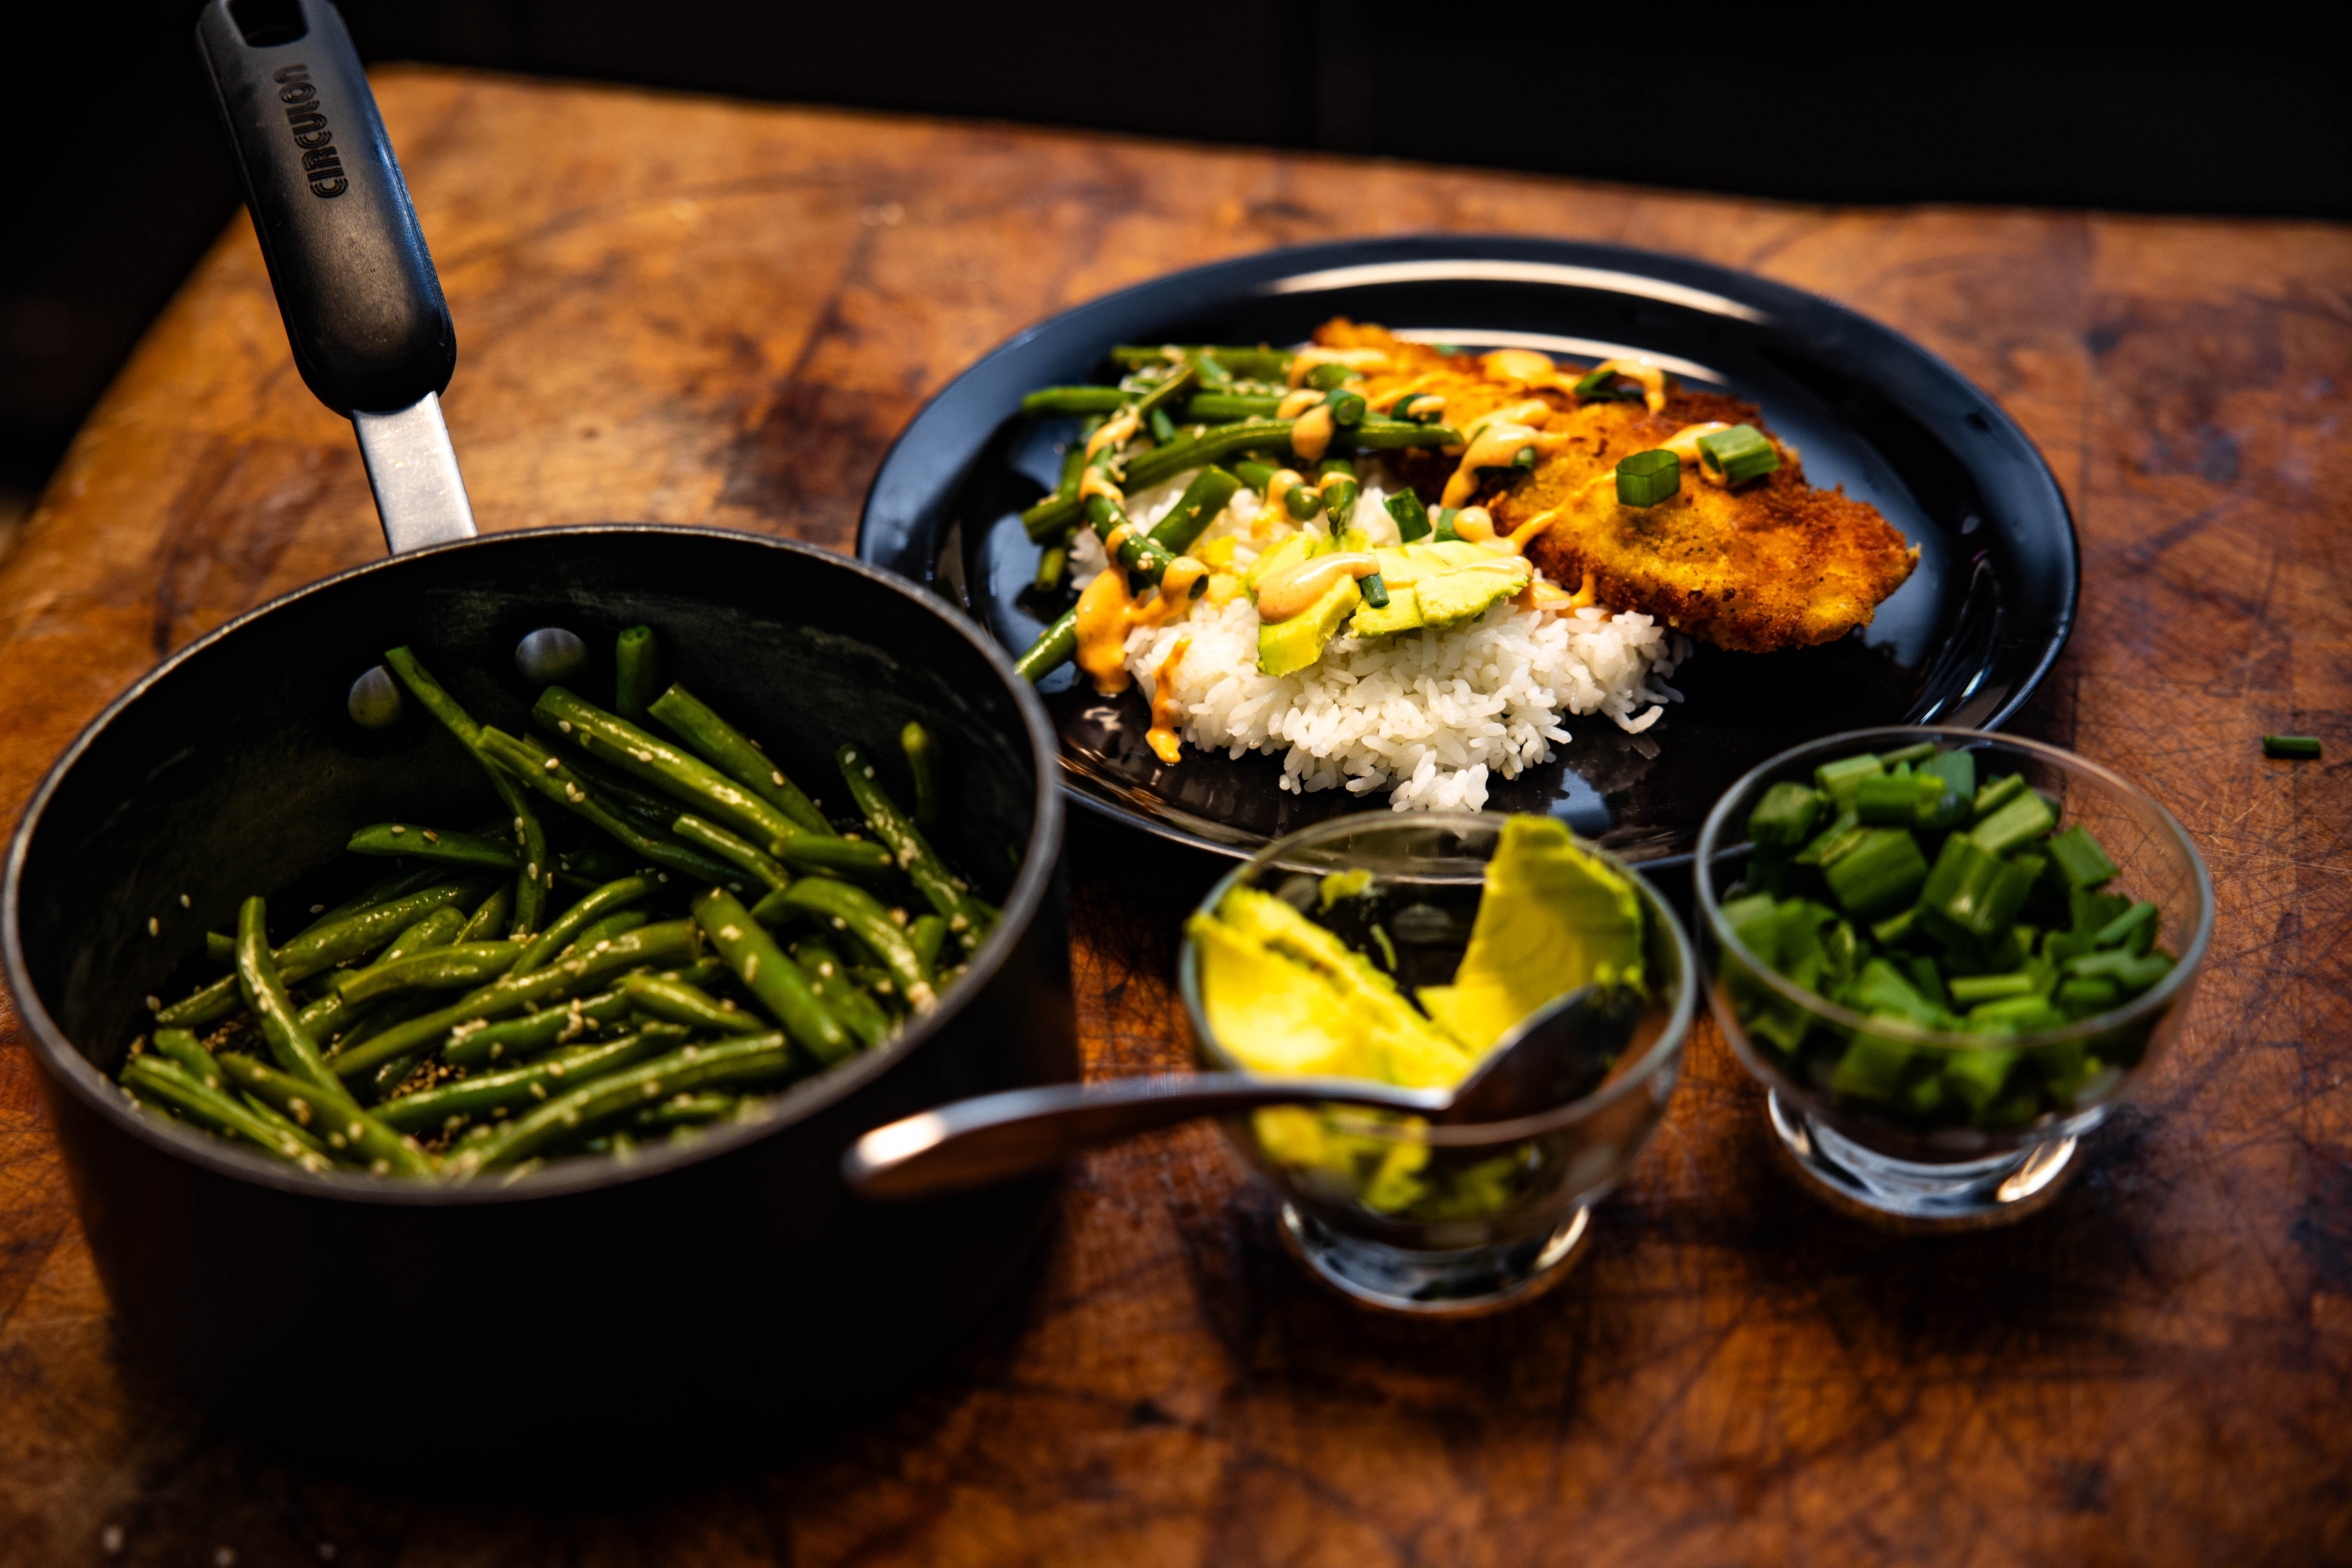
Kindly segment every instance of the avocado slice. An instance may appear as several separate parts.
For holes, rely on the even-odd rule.
[[[1213,1033],[1254,1071],[1286,1074],[1360,1074],[1365,1064],[1357,1029],[1335,993],[1318,973],[1216,919],[1196,913],[1187,928],[1195,943],[1203,1009]]]
[[[1247,573],[1244,580],[1254,600],[1260,583],[1275,573],[1309,558],[1317,552],[1320,536],[1301,531],[1285,539],[1263,553]]]
[[[1330,639],[1340,631],[1363,601],[1355,578],[1343,575],[1338,578],[1308,609],[1282,622],[1260,624],[1258,663],[1262,673],[1279,677],[1315,664]]]
[[[1383,637],[1418,628],[1423,624],[1415,585],[1388,580],[1389,604],[1383,607],[1374,607],[1368,604],[1356,611],[1349,628],[1350,635],[1361,638]]]
[[[1423,624],[1433,626],[1451,626],[1476,617],[1500,600],[1513,596],[1524,590],[1534,575],[1532,565],[1517,556],[1489,555],[1486,561],[1423,578],[1413,585]]]
[[[1388,974],[1284,900],[1256,889],[1235,888],[1220,901],[1215,921],[1192,927],[1200,951],[1202,994],[1217,1036],[1255,1070],[1276,1072],[1341,1071],[1410,1087],[1442,1087],[1458,1081],[1470,1066],[1470,1057],[1413,1008]],[[1217,941],[1243,943],[1313,979],[1324,994],[1311,1024],[1284,1024],[1272,1005],[1257,1015],[1236,1013],[1231,1033],[1217,1010],[1233,1000],[1221,994],[1224,986],[1247,983],[1271,986],[1290,977],[1245,968],[1210,952],[1208,925],[1217,927]],[[1331,1050],[1312,1037],[1317,1030],[1348,1043]],[[1344,1066],[1302,1067],[1284,1064],[1306,1060],[1345,1062]],[[1294,1031],[1285,1038],[1273,1034],[1278,1024]],[[1278,1006],[1293,1005],[1286,992]]]
[[[1466,1049],[1482,1056],[1524,1019],[1555,999],[1588,984],[1641,989],[1643,983],[1643,914],[1639,898],[1629,879],[1576,844],[1567,826],[1554,819],[1516,815],[1507,819],[1486,871],[1484,889],[1466,952],[1451,984],[1419,988],[1416,996],[1430,1016]]]

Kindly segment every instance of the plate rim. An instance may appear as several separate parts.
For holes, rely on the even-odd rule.
[[[1016,330],[967,363],[922,403],[887,447],[867,488],[852,547],[855,559],[929,587],[976,620],[967,596],[942,591],[934,572],[936,520],[920,515],[960,489],[1003,421],[945,473],[922,459],[929,425],[949,416],[967,387],[1016,349],[1090,312],[1111,316],[1147,298],[1171,294],[1169,314],[1199,308],[1219,295],[1292,293],[1271,285],[1353,269],[1393,269],[1393,281],[1442,280],[1439,265],[1485,263],[1526,268],[1517,276],[1488,274],[1495,282],[1595,289],[1611,277],[1664,285],[1672,294],[1633,289],[1624,292],[1778,329],[1832,350],[1839,360],[1873,353],[1911,361],[1908,377],[1859,376],[1930,429],[1941,425],[1891,385],[1898,378],[1915,394],[1940,388],[1958,401],[1948,415],[2023,460],[2012,482],[2038,491],[2063,528],[2063,603],[2034,659],[1979,728],[1998,732],[2032,700],[2063,655],[2078,620],[2082,570],[2080,532],[2056,472],[2032,437],[1992,396],[1944,357],[1893,327],[1825,295],[1702,258],[1633,247],[1518,234],[1423,232],[1276,247],[1163,272],[1068,306]],[[1209,838],[1099,796],[1072,781],[1066,758],[1062,790],[1069,805],[1106,823],[1225,858],[1246,859],[1255,850]],[[1639,861],[1646,870],[1676,870],[1692,863],[1693,850]],[[900,563],[914,551],[925,570],[908,572]],[[921,489],[932,492],[930,500],[901,499]],[[1544,269],[1583,277],[1539,276]],[[1960,459],[1973,475],[1979,465]]]

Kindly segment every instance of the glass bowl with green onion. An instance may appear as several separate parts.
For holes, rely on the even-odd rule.
[[[1701,830],[1694,873],[1699,931],[1714,1014],[1738,1057],[1767,1086],[1771,1127],[1797,1166],[1843,1206],[1931,1226],[1982,1225],[2027,1213],[2058,1190],[2084,1136],[2137,1085],[2178,1034],[2213,927],[2213,890],[2201,858],[2174,816],[2143,791],[2085,758],[2026,740],[1957,729],[1906,727],[1846,732],[1790,750],[1762,763],[1719,799]]]

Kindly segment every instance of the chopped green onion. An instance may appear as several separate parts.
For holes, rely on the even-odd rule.
[[[2160,919],[2159,908],[2152,902],[2137,902],[2099,929],[2091,941],[2094,948],[2103,950],[2127,948],[2135,954],[2146,953],[2152,945]]]
[[[1654,506],[1673,498],[1680,489],[1681,460],[1673,453],[1659,449],[1631,454],[1617,464],[1615,473],[1617,496],[1622,504],[1643,508]]]
[[[2117,868],[2088,829],[2078,824],[2053,837],[2047,844],[2048,854],[2071,888],[2096,889],[2117,876]]]
[[[1910,775],[1872,774],[1859,778],[1854,794],[1854,808],[1863,823],[1885,826],[1910,826],[1917,816],[1919,789]],[[1936,795],[1930,805],[1941,798],[1941,780],[1932,781]]]
[[[1305,484],[1295,484],[1285,489],[1283,497],[1285,510],[1293,520],[1303,521],[1313,519],[1322,508],[1323,498],[1319,491]]]
[[[1384,506],[1397,524],[1401,541],[1407,543],[1421,540],[1431,533],[1432,526],[1424,506],[1415,492],[1407,489],[1387,498]]]
[[[1990,815],[1981,817],[1969,835],[1987,854],[2002,855],[2044,834],[2055,825],[2056,818],[2046,801],[2037,794],[2028,792],[2021,794]]]
[[[1841,810],[1853,808],[1856,786],[1863,777],[1878,775],[1884,771],[1879,759],[1874,754],[1863,753],[1855,756],[1822,764],[1816,768],[1814,775],[1816,785],[1830,795]]]
[[[1349,427],[1360,424],[1369,409],[1366,401],[1360,393],[1348,390],[1334,390],[1324,399],[1334,424],[1342,427]]]
[[[1390,595],[1381,574],[1376,572],[1359,579],[1358,585],[1366,605],[1375,609],[1386,607],[1390,602]]]
[[[1638,392],[1618,391],[1610,385],[1618,374],[1614,371],[1597,368],[1589,372],[1577,382],[1572,390],[1580,398],[1599,398],[1606,400],[1622,399],[1641,395]]]
[[[1962,750],[1944,751],[1920,764],[1918,772],[1942,778],[1948,791],[1969,802],[1972,809],[1976,791],[1974,753]]]
[[[1736,485],[1770,473],[1780,468],[1780,457],[1770,442],[1752,426],[1742,425],[1700,437],[1697,441],[1700,466],[1709,478],[1723,485]]]
[[[1974,801],[1974,814],[1980,821],[2027,791],[2028,785],[2021,774],[2009,774],[1989,782],[1977,791]]]
[[[2033,994],[2038,991],[2034,976],[2027,972],[1997,974],[1957,976],[1948,982],[1948,994],[1955,1004],[1972,1005],[1981,1003]]]
[[[1794,849],[1802,846],[1811,834],[1824,801],[1818,792],[1800,783],[1782,781],[1768,789],[1749,816],[1748,826],[1749,837],[1758,846],[1774,849]]]
[[[1884,754],[1880,760],[1888,769],[1900,765],[1926,763],[1938,754],[1938,749],[1934,742],[1923,742]]]
[[[1929,866],[1911,833],[1901,829],[1882,827],[1867,829],[1859,842],[1835,861],[1824,866],[1823,876],[1834,896],[1848,912],[1861,919],[1896,908],[1915,896],[1928,875]]]
[[[2322,754],[2321,740],[2315,736],[2264,735],[2263,740],[2263,753],[2265,757],[2278,759],[2318,759]]]
[[[1454,528],[1454,521],[1458,513],[1458,509],[1442,507],[1436,515],[1433,542],[1459,542],[1460,537]]]
[[[2113,1008],[2121,1001],[2121,989],[2109,980],[2092,978],[2067,979],[2056,988],[2054,1001],[2061,1010],[2078,1017],[2086,1016]]]
[[[1980,1114],[1999,1097],[2002,1085],[2021,1053],[2011,1047],[1982,1047],[1952,1052],[1943,1064],[1942,1076],[1948,1085],[1968,1104],[1972,1113]]]

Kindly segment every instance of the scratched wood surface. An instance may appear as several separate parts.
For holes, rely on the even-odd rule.
[[[1943,1241],[1894,1239],[1833,1217],[1789,1185],[1768,1157],[1759,1096],[1706,1030],[1664,1133],[1601,1216],[1582,1269],[1537,1306],[1467,1327],[1400,1326],[1327,1298],[1279,1250],[1270,1210],[1203,1131],[1162,1137],[1081,1163],[1036,1278],[953,1367],[884,1418],[708,1484],[547,1504],[437,1501],[345,1481],[219,1437],[120,1356],[6,1000],[0,996],[0,1561],[269,1563],[946,1564],[2123,1563],[2352,1563],[2352,233],[2336,226],[1985,210],[1825,210],[1381,164],[715,102],[402,68],[378,81],[462,342],[447,415],[485,529],[639,517],[782,532],[845,550],[879,455],[927,393],[1004,335],[1072,302],[1166,269],[1286,242],[1427,229],[1525,232],[1677,250],[1830,294],[1912,335],[1994,393],[2042,447],[2075,507],[2085,560],[2081,629],[2024,726],[2146,781],[2199,839],[2221,889],[2219,934],[2181,1049],[2088,1149],[2087,1168],[2051,1211],[2011,1231]],[[252,236],[240,218],[148,336],[0,567],[0,807],[11,816],[75,730],[158,656],[246,608],[382,549],[350,429],[310,401],[292,369]],[[1170,984],[1176,919],[1207,871],[1080,832],[1071,856],[1088,1071],[1169,1067],[1187,1049]],[[2330,761],[2290,766],[2259,758],[2263,731],[2323,734]]]

